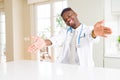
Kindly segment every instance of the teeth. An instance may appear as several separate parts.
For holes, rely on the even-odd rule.
[[[69,23],[70,23],[71,25],[72,21],[71,19]]]

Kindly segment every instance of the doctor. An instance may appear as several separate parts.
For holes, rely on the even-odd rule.
[[[54,45],[55,47],[55,45],[60,46],[58,45],[63,45],[64,49],[63,47],[63,52],[62,52],[60,57],[58,61],[62,63],[72,64],[76,64],[82,66],[94,66],[93,58],[91,50],[92,50],[91,47],[91,42],[93,42],[96,38],[97,36],[106,37],[107,37],[107,35],[112,33],[111,29],[107,27],[103,26],[104,21],[97,22],[94,26],[94,28],[92,29],[89,27],[83,24],[78,20],[76,12],[75,12],[70,8],[66,8],[62,11],[61,15],[66,24],[69,26],[68,29],[60,31],[58,34],[59,35],[56,35],[49,39],[44,40],[39,37],[34,37],[33,40],[34,38],[34,43],[29,46],[28,51],[32,53],[35,52],[40,49],[46,46]],[[76,34],[75,35],[75,36],[72,35]]]

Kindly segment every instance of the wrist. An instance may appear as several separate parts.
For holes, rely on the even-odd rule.
[[[94,32],[94,30],[93,29],[91,35],[95,40],[96,36]]]

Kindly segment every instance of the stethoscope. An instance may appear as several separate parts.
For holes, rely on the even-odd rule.
[[[81,36],[83,29],[83,24],[80,25],[82,25],[80,31],[78,38],[77,42],[78,41],[77,47],[79,48],[80,46],[80,39],[86,36],[84,32],[84,34],[85,35]],[[72,27],[71,27],[67,29],[67,33],[70,32],[72,33]]]

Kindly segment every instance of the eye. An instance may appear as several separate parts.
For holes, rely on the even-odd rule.
[[[69,14],[68,17],[69,18],[73,15]]]
[[[66,18],[63,19],[66,23],[67,19]]]
[[[74,14],[71,13],[67,14],[67,15],[63,17],[63,18],[66,23],[68,19],[72,17],[72,15]]]

